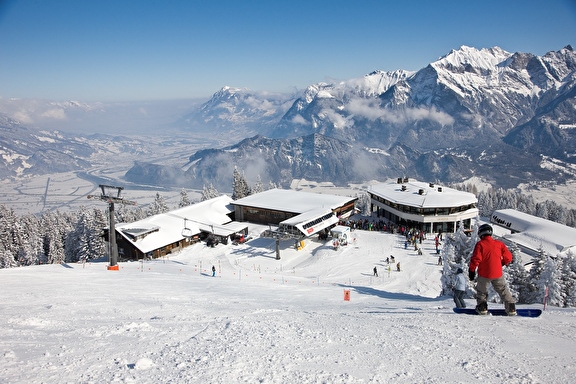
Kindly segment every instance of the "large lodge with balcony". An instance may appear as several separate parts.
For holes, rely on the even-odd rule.
[[[461,191],[432,183],[427,183],[411,180],[407,178],[399,178],[395,181],[391,180],[370,186],[368,190],[371,201],[371,211],[373,216],[382,217],[392,223],[422,230],[428,233],[454,233],[462,221],[465,228],[470,229],[472,219],[478,217],[477,199],[474,194]]]
[[[272,189],[237,200],[231,203],[235,208],[235,220],[278,226],[278,231],[286,235],[290,235],[296,238],[302,238],[309,237],[336,224],[340,219],[344,219],[353,214],[356,198],[326,194],[322,194],[280,189]]]

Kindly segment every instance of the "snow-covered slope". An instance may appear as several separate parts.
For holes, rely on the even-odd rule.
[[[356,230],[353,243],[335,252],[328,243],[310,241],[302,251],[295,251],[291,242],[281,242],[281,260],[275,260],[274,240],[255,238],[244,245],[209,248],[200,243],[168,259],[143,262],[119,263],[120,271],[107,271],[104,263],[40,266],[0,270],[0,289],[5,292],[0,313],[0,375],[5,382],[90,382],[185,383],[202,382],[225,383],[466,383],[570,383],[574,376],[576,312],[572,309],[548,308],[539,319],[454,315],[452,298],[439,296],[441,267],[437,266],[433,238],[423,242],[424,255],[404,249],[401,236]],[[385,260],[392,253],[401,264],[401,271],[389,270]],[[211,277],[210,266],[216,266],[217,277]],[[350,290],[349,301],[344,301],[344,290]],[[372,267],[378,267],[379,277],[373,276]]]

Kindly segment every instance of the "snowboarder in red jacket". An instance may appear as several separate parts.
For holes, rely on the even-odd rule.
[[[480,314],[487,314],[487,309],[488,286],[491,284],[494,289],[498,294],[505,305],[505,309],[508,315],[516,315],[515,301],[507,287],[503,274],[502,266],[507,265],[512,261],[512,255],[504,243],[492,238],[493,228],[487,224],[482,224],[478,230],[478,235],[480,239],[475,246],[469,267],[469,277],[472,282],[476,276],[476,268],[478,276],[476,287],[476,298],[477,302],[476,311]]]

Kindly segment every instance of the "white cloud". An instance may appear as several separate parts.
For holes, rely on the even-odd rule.
[[[442,125],[450,125],[454,123],[454,119],[448,114],[444,112],[436,110],[436,108],[407,108],[400,110],[390,110],[382,108],[374,101],[357,98],[350,101],[346,106],[346,110],[353,115],[366,118],[373,121],[379,119],[388,122],[398,124],[404,124],[422,120],[428,120],[436,122]]]
[[[67,118],[65,111],[61,108],[54,108],[56,109],[51,109],[46,111],[41,114],[42,117],[44,117],[61,120],[66,120]]]
[[[24,124],[32,124],[34,121],[30,114],[26,111],[22,110],[14,112],[11,117],[15,120],[16,120]]]
[[[319,114],[319,116],[323,116],[334,124],[334,128],[341,129],[352,125],[353,121],[352,120],[341,115],[335,111],[331,109],[323,109]]]
[[[295,115],[292,119],[292,123],[297,124],[305,125],[309,123],[308,122],[304,117],[299,114],[297,115]]]

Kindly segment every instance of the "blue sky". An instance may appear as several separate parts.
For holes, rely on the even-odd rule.
[[[360,77],[374,70],[417,70],[463,44],[479,48],[498,46],[510,52],[522,51],[542,55],[570,44],[576,47],[576,0],[507,0],[459,1],[312,0],[268,1],[180,0],[149,1],[141,0],[0,0],[0,98],[40,98],[54,100],[105,101],[133,101],[208,97],[225,85],[277,92],[290,92],[318,82]]]

